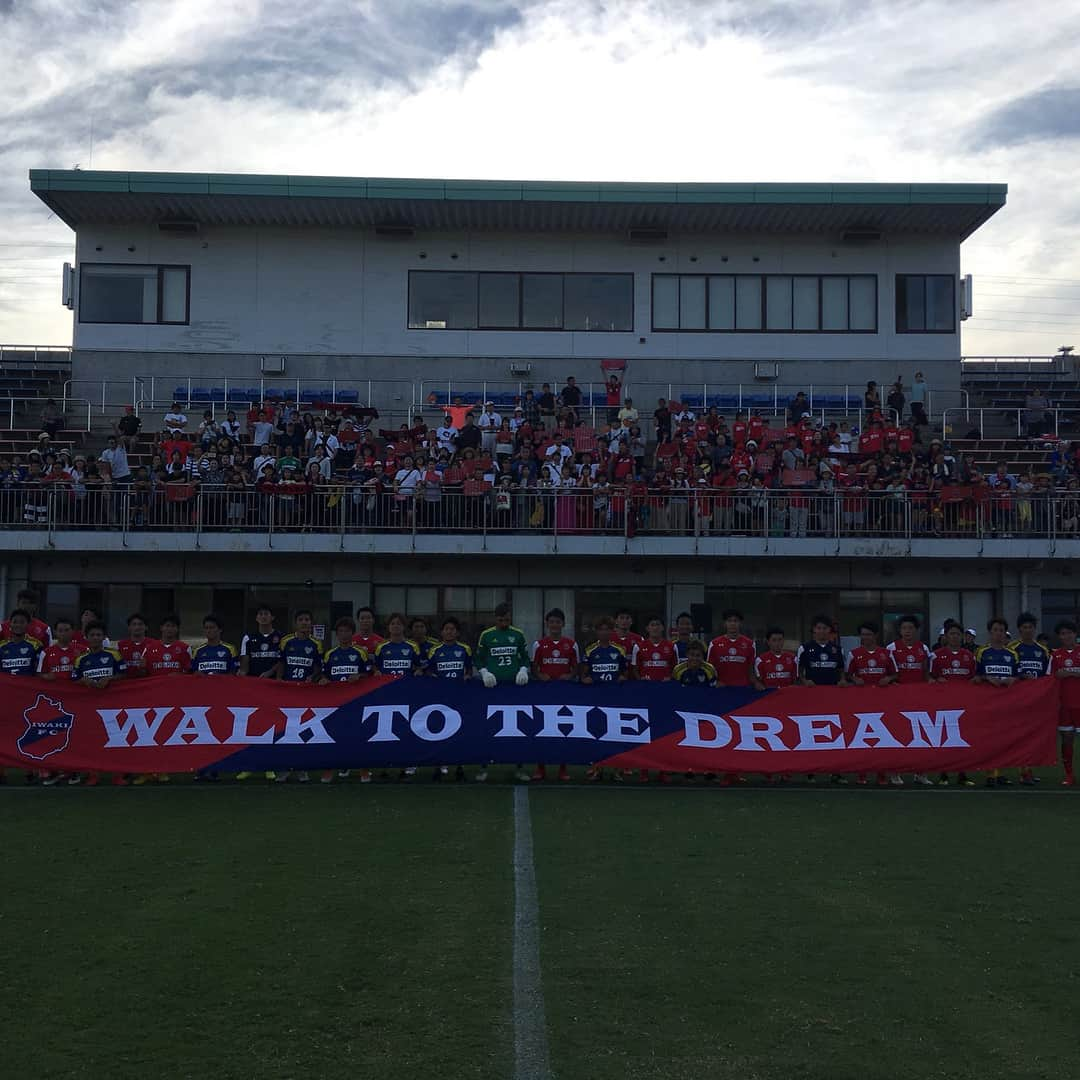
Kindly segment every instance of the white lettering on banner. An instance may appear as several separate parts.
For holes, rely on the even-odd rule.
[[[461,713],[440,703],[422,707],[414,712],[410,721],[411,730],[418,737],[426,741],[440,741],[450,738],[460,730],[462,725]],[[430,722],[433,717],[442,717],[441,729],[436,732],[431,731]]]
[[[324,729],[323,722],[337,711],[337,707],[308,708],[282,708],[285,719],[285,730],[277,742],[281,744],[299,744],[303,745],[322,744],[331,744],[335,742]],[[304,716],[311,714],[306,720]],[[310,736],[305,740],[304,735]]]
[[[153,747],[157,745],[155,737],[166,715],[173,710],[171,706],[110,710],[105,709],[97,710],[104,726],[107,737],[105,748],[140,747]],[[132,732],[137,736],[133,745],[128,739]]]
[[[734,715],[730,718],[739,726],[741,738],[735,749],[745,751],[784,751],[788,749],[779,737],[783,729],[783,722],[777,718]]]
[[[794,750],[841,750],[845,748],[844,737],[839,714],[817,715],[791,716],[790,719],[799,727],[800,739]],[[839,734],[831,738],[833,726],[839,730]]]
[[[514,737],[526,737],[525,733],[521,731],[518,721],[522,719],[532,719],[533,711],[530,706],[506,705],[493,705],[487,707],[486,720],[500,720],[502,725],[493,737],[497,738]]]
[[[965,710],[938,710],[932,719],[926,711],[901,712],[902,716],[909,720],[911,725],[912,739],[906,748],[963,748],[971,745],[961,737],[959,721]]]
[[[251,716],[258,711],[256,707],[229,707],[229,711],[233,717],[233,727],[230,736],[225,740],[226,744],[234,745],[267,744],[273,743],[275,738],[275,728],[272,726],[264,732],[257,734],[248,733],[248,724]]]
[[[547,738],[573,737],[587,739],[595,739],[594,735],[588,730],[587,717],[593,706],[589,705],[537,705],[543,720],[543,726],[536,737]],[[565,732],[561,730],[563,726],[569,726],[570,730]]]
[[[220,741],[213,734],[207,716],[208,707],[184,707],[182,717],[171,735],[163,745],[170,746],[201,745],[219,745]]]
[[[366,706],[361,719],[362,724],[370,718],[374,718],[376,722],[376,733],[368,740],[372,742],[393,741],[400,741],[398,736],[393,733],[392,727],[395,717],[408,721],[408,713],[405,707],[397,705],[388,705],[384,706]]]
[[[896,739],[882,721],[883,713],[856,713],[855,716],[859,723],[851,740],[848,744],[848,749],[901,749],[905,746]],[[868,740],[873,740],[877,745],[872,745]]]
[[[610,741],[636,743],[647,743],[651,741],[651,734],[649,730],[649,716],[647,710],[608,708],[602,708],[598,710],[603,713],[606,721],[606,730],[600,737],[601,741]]]
[[[731,727],[723,717],[711,714],[686,713],[676,709],[676,715],[684,722],[685,736],[678,745],[699,748],[719,748],[728,745],[733,737]],[[703,737],[701,729],[703,723],[713,729],[714,735],[711,739]]]

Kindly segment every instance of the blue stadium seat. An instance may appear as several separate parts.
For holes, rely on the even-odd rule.
[[[250,387],[239,391],[239,399],[244,400],[250,403],[255,404],[259,403],[262,399],[261,390],[257,387]]]
[[[211,393],[209,388],[203,387],[196,387],[192,389],[191,397],[193,401],[207,402],[211,400]]]
[[[267,400],[280,401],[284,399],[286,395],[282,389],[275,387],[266,389],[265,396]]]
[[[683,404],[690,408],[702,408],[704,405],[704,395],[699,393],[682,393],[677,397]]]
[[[179,386],[174,389],[173,400],[183,401],[187,399],[188,391],[188,386]]]
[[[211,400],[216,403],[219,402],[223,403],[226,399],[226,393],[224,387],[215,387],[211,389]]]
[[[744,406],[749,409],[773,409],[775,402],[774,394],[752,394],[748,395],[744,394],[743,399]]]
[[[513,408],[517,400],[517,394],[513,392],[499,392],[488,395],[495,406],[509,407]]]
[[[359,392],[354,389],[339,389],[337,392],[337,402],[343,404],[357,404],[359,401]]]

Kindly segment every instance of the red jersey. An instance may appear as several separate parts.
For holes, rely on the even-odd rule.
[[[47,623],[37,617],[30,619],[26,633],[27,637],[33,638],[45,646],[51,644],[53,639],[51,629]],[[4,620],[0,627],[0,638],[10,639],[11,635],[9,620]]]
[[[883,432],[879,429],[872,428],[860,434],[858,442],[858,453],[867,455],[881,453],[884,443]]]
[[[858,678],[867,685],[879,685],[884,678],[896,674],[896,668],[891,655],[886,648],[879,646],[871,650],[859,645],[849,653],[847,669],[848,676]]]
[[[1054,674],[1062,670],[1080,670],[1080,644],[1071,649],[1060,647],[1052,651],[1050,673]]]
[[[715,668],[717,675],[717,684],[723,686],[749,686],[756,656],[756,650],[752,639],[742,633],[733,639],[725,634],[717,637],[709,644],[706,661]]]
[[[1060,707],[1059,726],[1066,730],[1075,728],[1077,718],[1080,714],[1080,678],[1069,677],[1061,680]],[[1071,649],[1059,648],[1052,651],[1050,673],[1055,674],[1060,671],[1080,671],[1080,645]]]
[[[158,640],[150,637],[146,637],[137,643],[132,639],[123,639],[118,642],[116,647],[125,662],[127,677],[143,677],[149,674],[147,664],[148,658],[160,644]]]
[[[956,680],[971,680],[976,673],[976,660],[974,655],[970,650],[963,648],[954,651],[946,646],[934,650],[931,668],[931,676],[936,679]]]
[[[900,684],[922,683],[926,681],[926,664],[933,657],[926,643],[918,641],[909,646],[898,638],[887,646],[887,650],[892,660],[898,676],[897,681]]]
[[[372,633],[367,635],[355,634],[351,643],[365,649],[369,655],[374,655],[375,647],[385,639],[376,633]]]
[[[78,657],[88,650],[87,644],[78,644],[74,640],[67,646],[54,644],[45,649],[40,656],[38,669],[41,674],[55,673],[63,677],[72,677],[75,661]]]
[[[754,415],[749,418],[747,425],[747,432],[749,439],[757,442],[760,448],[766,428],[764,420],[760,416]]]
[[[536,666],[539,674],[546,675],[552,680],[561,679],[568,675],[575,675],[580,661],[580,655],[575,641],[567,637],[553,638],[545,637],[534,642],[531,651],[531,658]]]
[[[798,671],[796,658],[794,653],[786,650],[778,654],[771,651],[757,657],[754,664],[755,675],[768,689],[796,685],[798,677]]]
[[[733,443],[735,447],[742,447],[746,442],[748,435],[748,424],[744,421],[738,420],[733,422],[731,430]]]
[[[155,640],[154,647],[148,650],[144,658],[148,674],[166,674],[176,672],[189,672],[191,661],[190,649],[186,642],[179,640],[167,642]]]
[[[645,642],[642,636],[633,631],[628,631],[625,635],[614,630],[611,640],[622,648],[627,657],[628,665],[634,666],[637,650],[642,648]]]
[[[655,642],[647,639],[642,642],[637,653],[636,664],[639,678],[650,681],[664,681],[669,679],[678,661],[673,643],[666,640]]]

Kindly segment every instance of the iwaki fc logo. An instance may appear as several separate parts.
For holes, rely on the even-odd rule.
[[[18,750],[23,756],[36,760],[42,760],[67,748],[75,717],[64,709],[62,702],[50,698],[40,693],[33,705],[22,712],[27,728],[17,741]]]

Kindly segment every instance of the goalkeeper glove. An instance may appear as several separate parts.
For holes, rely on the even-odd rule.
[[[518,686],[524,686],[528,684],[529,680],[529,674],[527,668],[520,668],[516,676],[515,681]]]
[[[487,668],[479,670],[483,684],[488,689],[493,689],[497,684],[496,677]]]

